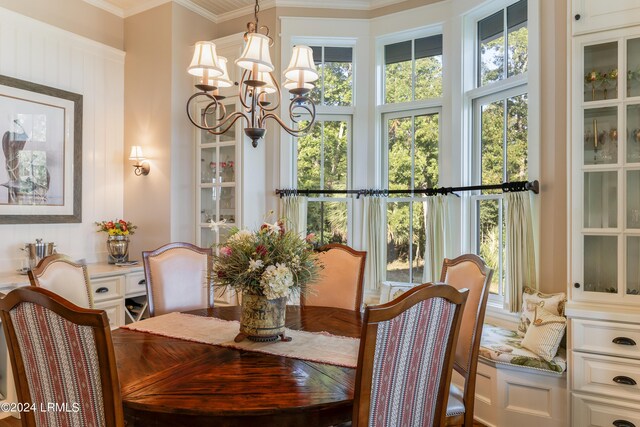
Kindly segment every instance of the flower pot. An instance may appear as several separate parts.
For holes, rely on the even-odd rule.
[[[118,235],[114,235],[112,236],[108,236],[107,245],[109,256],[109,263],[114,264],[114,263],[125,262],[128,260],[129,240],[128,236]]]
[[[246,337],[250,340],[263,342],[268,341],[275,341],[279,339],[287,340],[284,335],[285,329],[285,319],[287,298],[285,297],[270,300],[263,296],[248,294],[243,294],[241,305],[240,333],[235,341],[240,341]]]

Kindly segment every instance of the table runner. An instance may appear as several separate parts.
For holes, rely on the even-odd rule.
[[[288,342],[254,342],[246,339],[236,344],[234,340],[239,331],[239,322],[175,312],[147,319],[124,326],[121,328],[190,341],[276,355],[352,368],[356,368],[360,340],[356,338],[338,336],[323,332],[316,333],[294,330],[286,328],[286,335],[293,339]]]

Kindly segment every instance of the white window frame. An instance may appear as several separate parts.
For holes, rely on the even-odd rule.
[[[382,139],[383,143],[382,152],[383,163],[385,166],[382,172],[382,186],[388,189],[388,182],[389,162],[388,155],[389,151],[388,142],[388,122],[393,119],[411,117],[415,123],[415,117],[438,114],[439,118],[438,122],[439,126],[438,133],[438,166],[442,164],[441,160],[442,130],[442,106],[437,107],[406,109],[382,114]],[[390,195],[386,198],[384,213],[385,233],[388,229],[387,211],[388,213],[388,203],[405,202],[421,203],[425,200],[421,194],[415,194],[411,196],[397,197]],[[390,283],[404,285],[409,284],[414,285],[418,283],[413,280],[413,274],[412,259],[409,260],[410,282],[394,282],[386,279],[386,267],[387,263],[385,250],[385,282]],[[411,157],[415,160],[415,128],[412,122],[412,134]],[[411,189],[415,187],[415,181],[414,161],[412,161],[411,181],[410,185]],[[411,231],[409,238],[410,254],[413,254],[413,236]],[[409,215],[412,220],[413,217],[413,205],[410,205]],[[438,176],[440,180],[440,172]]]
[[[480,86],[479,75],[479,43],[477,30],[479,21],[517,2],[519,0],[496,0],[487,2],[463,18],[465,31],[463,35],[464,47],[464,63],[469,68],[463,71],[464,89],[464,115],[467,123],[471,123],[471,131],[462,136],[465,141],[465,181],[467,185],[480,184],[480,146],[481,134],[480,105],[527,93],[528,101],[528,115],[527,166],[529,179],[539,176],[540,168],[540,119],[539,104],[540,100],[539,85],[540,78],[539,67],[539,0],[528,0],[527,20],[528,36],[528,69],[523,73]],[[470,224],[465,245],[468,251],[474,252],[478,245],[477,200],[502,199],[502,195],[481,195],[477,193],[467,195],[463,215],[463,223]],[[488,302],[489,311],[498,316],[505,314],[509,303],[509,295],[490,294]],[[540,226],[537,222],[539,207],[535,200],[532,207],[534,222],[534,235],[536,258],[539,259],[538,246]],[[501,271],[495,271],[493,275],[499,275]],[[505,61],[505,74],[507,65]]]

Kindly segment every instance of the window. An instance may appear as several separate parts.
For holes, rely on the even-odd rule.
[[[479,20],[477,24],[477,87],[483,87],[482,94],[476,95],[476,88],[468,92],[472,107],[473,134],[472,139],[472,173],[475,183],[486,184],[499,184],[503,182],[528,180],[528,120],[529,112],[527,70],[528,46],[527,11],[527,0],[522,0]],[[498,190],[486,190],[471,196],[472,222],[473,226],[472,247],[495,272],[490,286],[491,300],[496,304],[504,303],[508,297],[505,293],[505,213],[502,193]]]
[[[350,161],[351,121],[349,116],[322,116],[317,118],[315,124],[309,133],[297,139],[297,188],[302,189],[341,190],[349,188],[350,182]],[[318,244],[337,243],[348,243],[348,205],[350,199],[341,195],[337,198],[330,195],[320,195],[320,197],[309,197],[308,201],[307,222],[308,233],[316,233]],[[306,126],[305,122],[300,126]]]
[[[384,83],[385,103],[396,103],[433,98],[438,98],[442,96],[442,34],[390,44],[384,46],[384,63],[385,79]]]
[[[311,93],[311,98],[316,105],[339,106],[351,106],[353,94],[353,47],[348,47],[312,46],[314,60],[320,77]]]
[[[433,110],[417,110],[412,112],[389,113],[384,115],[387,159],[387,188],[391,190],[405,190],[411,188],[427,188],[437,186],[439,177],[438,162],[440,131],[440,112]],[[396,282],[413,283],[421,283],[424,264],[425,230],[422,198],[420,195],[401,197],[391,194],[387,201],[387,280]]]
[[[478,22],[478,77],[479,87],[526,72],[528,55],[527,0],[521,0],[496,13],[483,19]]]

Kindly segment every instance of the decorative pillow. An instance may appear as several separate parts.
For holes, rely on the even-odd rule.
[[[521,316],[517,331],[519,336],[524,337],[528,327],[532,322],[534,311],[536,307],[541,307],[553,314],[559,316],[564,316],[564,308],[567,300],[564,292],[553,294],[546,294],[530,288],[526,287],[523,293],[523,299]]]
[[[543,359],[549,362],[555,357],[566,328],[566,318],[563,316],[558,316],[540,307],[534,308],[534,315],[533,320],[526,333],[522,341],[521,346],[533,352]]]

